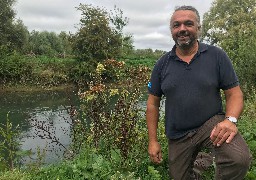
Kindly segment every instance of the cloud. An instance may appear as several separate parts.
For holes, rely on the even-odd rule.
[[[81,12],[76,10],[80,3],[85,4],[91,4],[94,6],[104,7],[108,10],[113,10],[115,5],[123,11],[123,16],[129,18],[129,24],[124,29],[124,33],[133,35],[135,48],[148,48],[155,49],[170,50],[174,44],[170,36],[169,21],[171,14],[174,10],[175,6],[186,5],[191,5],[197,8],[202,19],[204,13],[209,10],[210,7],[213,0],[204,1],[206,0],[182,0],[184,1],[176,0],[169,1],[163,0],[150,1],[146,0],[139,0],[135,1],[129,0],[53,0],[17,0],[16,10],[17,12],[17,17],[21,19],[31,32],[31,30],[43,30],[59,32],[63,31],[72,32],[76,31],[75,27],[79,22],[81,16]]]

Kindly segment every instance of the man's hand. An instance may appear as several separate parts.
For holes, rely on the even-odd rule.
[[[224,142],[229,143],[230,143],[235,136],[237,134],[238,130],[235,124],[230,121],[226,119],[225,120],[217,124],[214,128],[211,133],[210,138],[212,141],[214,146],[221,146]]]
[[[151,161],[158,164],[162,162],[162,155],[161,148],[160,144],[156,141],[157,142],[149,142],[148,151]]]

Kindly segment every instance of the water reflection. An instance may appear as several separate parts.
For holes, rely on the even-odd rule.
[[[58,161],[62,156],[65,150],[71,142],[70,135],[70,126],[71,120],[67,110],[71,106],[78,105],[78,98],[76,95],[76,91],[66,91],[48,91],[32,93],[19,92],[19,93],[16,92],[0,94],[0,119],[1,123],[6,122],[6,114],[9,113],[9,118],[15,127],[18,123],[22,128],[22,133],[19,139],[21,143],[21,150],[30,150],[34,154],[29,158],[25,158],[23,163],[29,163],[33,162],[33,159],[36,159],[38,149],[39,147],[41,154],[45,148],[45,163],[52,163]]]
[[[40,148],[40,152],[45,158],[45,162],[50,163],[58,161],[62,156],[69,145],[71,141],[70,134],[70,125],[71,121],[66,109],[67,107],[60,106],[56,110],[46,109],[43,110],[38,108],[33,112],[28,120],[30,124],[29,130],[22,134],[22,140],[21,138],[22,144],[21,149],[25,150],[29,150],[34,153],[30,158],[25,158],[23,163],[27,164],[32,162],[36,159],[38,154],[36,153]],[[42,150],[46,150],[45,152]]]

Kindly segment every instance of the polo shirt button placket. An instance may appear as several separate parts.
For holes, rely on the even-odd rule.
[[[185,70],[191,70],[191,68],[189,64],[187,64]]]

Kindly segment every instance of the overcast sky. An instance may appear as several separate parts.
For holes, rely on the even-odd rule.
[[[15,8],[17,14],[16,17],[21,19],[27,28],[28,26],[29,31],[34,30],[43,31],[41,30],[53,31],[57,33],[63,31],[76,33],[76,24],[78,24],[81,16],[81,12],[76,10],[80,3],[85,4],[91,4],[95,6],[104,7],[109,10],[113,10],[115,5],[123,11],[125,17],[129,17],[129,24],[124,29],[124,33],[131,34],[133,35],[134,44],[135,48],[143,49],[147,48],[163,50],[169,51],[174,43],[170,35],[169,26],[169,22],[170,16],[176,6],[185,5],[191,5],[198,9],[202,20],[204,12],[208,12],[214,0],[140,0],[17,0]]]

